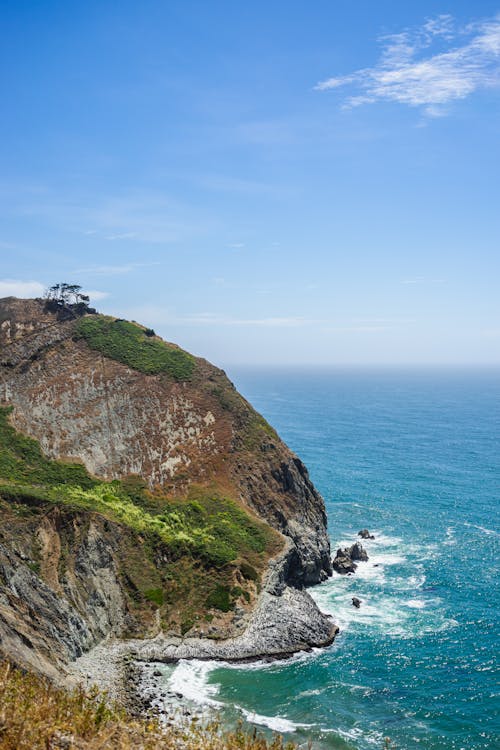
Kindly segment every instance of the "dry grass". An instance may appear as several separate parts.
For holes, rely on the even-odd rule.
[[[217,723],[202,727],[193,722],[189,727],[162,729],[156,720],[139,720],[130,718],[123,710],[108,703],[105,696],[96,691],[87,693],[80,689],[69,692],[54,687],[48,680],[32,674],[23,672],[4,661],[0,661],[0,750],[285,750],[293,750],[294,745],[284,743],[278,735],[270,742],[255,732],[250,734],[240,729],[229,733],[221,730]]]

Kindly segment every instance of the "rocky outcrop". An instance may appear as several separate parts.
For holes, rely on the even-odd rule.
[[[355,572],[357,565],[353,561],[348,553],[348,550],[344,550],[339,548],[336,553],[335,557],[332,561],[333,570],[338,573],[342,575],[351,574]]]
[[[136,657],[145,661],[176,661],[180,659],[221,659],[227,661],[252,660],[263,656],[282,657],[299,651],[330,644],[339,630],[330,617],[321,613],[315,608],[311,609],[311,599],[307,592],[287,585],[286,576],[292,544],[288,543],[287,548],[279,557],[272,561],[264,583],[264,590],[256,609],[252,612],[242,635],[217,642],[212,640],[195,638],[173,639],[161,635],[142,644],[134,643],[134,650]]]
[[[65,514],[56,508],[37,516],[26,516],[20,525],[14,514],[3,508],[0,535],[0,647],[13,661],[54,676],[58,675],[65,665],[109,635],[122,635],[124,631],[151,634],[157,631],[153,616],[141,618],[141,622],[136,622],[126,600],[123,580],[124,568],[120,565],[119,552],[125,541],[123,529],[95,514],[70,511]]]
[[[338,573],[342,575],[350,574],[354,573],[357,568],[356,562],[369,560],[365,549],[362,546],[360,542],[356,542],[351,547],[337,550],[336,555],[332,562],[333,569]]]
[[[356,542],[347,550],[346,550],[350,558],[355,561],[366,561],[369,559],[366,551],[363,547],[360,542]]]
[[[263,655],[278,657],[316,646],[324,646],[332,641],[338,629],[329,617],[320,613],[304,590],[288,586],[286,580],[294,549],[290,541],[279,556],[271,561],[264,582],[264,588],[255,609],[246,613],[243,632],[239,635],[219,640],[191,637],[182,638],[162,633],[152,613],[144,622],[144,611],[137,622],[124,594],[126,567],[119,561],[119,548],[124,542],[120,528],[98,517],[75,514],[62,519],[57,509],[43,519],[39,527],[47,537],[52,536],[52,546],[40,551],[38,564],[34,562],[29,533],[18,535],[13,550],[8,547],[12,532],[10,524],[2,531],[0,547],[0,648],[15,662],[60,679],[68,664],[109,636],[136,632],[150,637],[139,641],[131,639],[125,642],[123,653],[133,650],[137,657],[144,660],[169,661],[185,658],[216,658],[228,660],[252,659]],[[38,568],[50,566],[53,547],[65,547],[67,551],[63,561],[58,557],[51,586],[40,577]]]

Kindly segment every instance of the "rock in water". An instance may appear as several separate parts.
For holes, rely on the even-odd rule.
[[[357,566],[353,561],[349,554],[349,551],[346,549],[343,550],[339,548],[334,559],[332,561],[332,566],[335,571],[340,574],[343,575],[350,573],[354,573],[357,567]]]
[[[352,597],[352,604],[354,607],[359,609],[361,604],[361,600],[360,599],[356,597]]]
[[[366,551],[363,547],[360,542],[357,542],[351,546],[348,550],[344,550],[344,552],[348,553],[349,557],[353,560],[358,561],[368,561],[368,556]]]
[[[366,551],[362,546],[360,542],[355,542],[350,548],[338,549],[335,557],[332,561],[332,566],[335,571],[340,574],[349,574],[354,573],[357,567],[355,561],[368,561],[368,556]]]
[[[358,534],[362,539],[375,539],[375,536],[370,534],[369,530],[365,528],[359,531]]]

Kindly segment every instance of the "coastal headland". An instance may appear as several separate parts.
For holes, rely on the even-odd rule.
[[[84,675],[119,697],[127,654],[144,661],[169,661],[189,658],[235,660],[278,658],[332,642],[338,629],[330,617],[322,614],[306,590],[332,574],[324,504],[300,459],[289,450],[269,424],[238,393],[223,371],[159,338],[155,332],[136,323],[101,315],[84,305],[71,305],[52,300],[10,298],[0,299],[0,513],[0,647],[4,655],[18,665],[45,675],[60,684],[73,684]]]

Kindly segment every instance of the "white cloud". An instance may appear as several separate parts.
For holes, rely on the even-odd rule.
[[[44,222],[87,237],[89,242],[113,242],[170,244],[184,239],[203,236],[216,225],[217,221],[209,210],[198,205],[183,204],[161,191],[148,190],[142,191],[123,191],[116,194],[90,194],[78,191],[74,192],[45,186],[35,190],[29,185],[20,184],[14,185],[0,182],[0,197],[3,211],[23,219],[37,217]]]
[[[100,291],[96,290],[85,290],[83,293],[89,296],[92,303],[93,302],[98,301],[106,298],[109,297],[109,292]]]
[[[160,265],[160,262],[145,262],[143,263],[133,262],[121,265],[99,265],[76,269],[73,273],[78,274],[112,275],[120,275],[130,273],[141,267],[147,267],[156,265]]]
[[[299,326],[313,322],[300,317],[277,317],[255,318],[238,318],[230,316],[222,316],[215,314],[206,312],[177,318],[175,322],[180,324],[209,325],[238,326],[251,326],[282,327]]]
[[[374,67],[362,69],[348,75],[333,77],[318,83],[315,88],[321,91],[336,89],[343,86],[350,87],[354,90],[343,105],[348,107],[385,100],[423,108],[427,115],[434,117],[446,114],[446,105],[466,97],[478,90],[500,86],[500,15],[488,20],[472,24],[462,29],[456,29],[452,16],[442,15],[429,20],[418,29],[382,37],[382,51],[380,59]],[[439,45],[446,45],[447,49],[438,51],[433,48]]]
[[[108,240],[112,241],[128,239],[133,239],[137,237],[137,233],[133,232],[123,232],[121,233],[117,233],[105,236],[105,239]]]
[[[11,296],[23,298],[41,297],[47,287],[38,281],[26,281],[9,279],[0,280],[0,297],[6,297]]]
[[[273,316],[258,318],[246,318],[210,312],[202,312],[182,314],[177,314],[164,307],[152,305],[143,305],[141,306],[119,311],[119,315],[129,319],[135,319],[149,325],[190,326],[223,326],[264,327],[293,327],[317,324],[325,321],[318,321],[297,316]]]

